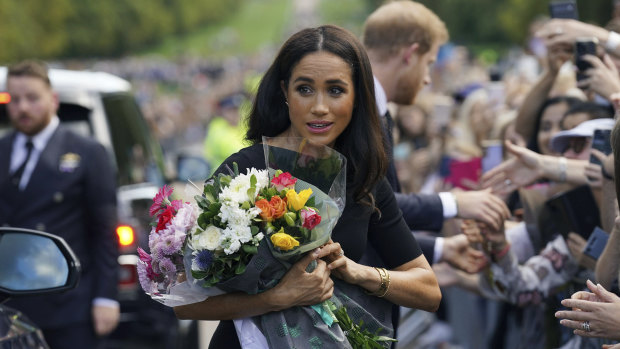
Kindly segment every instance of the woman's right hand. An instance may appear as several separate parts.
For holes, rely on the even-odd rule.
[[[317,250],[308,253],[291,267],[277,285],[269,291],[270,295],[270,302],[279,310],[286,309],[295,306],[303,306],[317,304],[332,297],[334,284],[330,277],[330,271],[327,267],[327,263],[319,258]],[[311,262],[316,260],[317,263],[316,268],[311,272],[307,272],[306,269]]]
[[[526,148],[515,145],[509,142],[505,142],[506,149],[513,157],[487,172],[481,177],[482,188],[491,188],[493,193],[502,197],[506,197],[513,191],[517,189],[531,184],[541,178],[540,168],[543,156]]]

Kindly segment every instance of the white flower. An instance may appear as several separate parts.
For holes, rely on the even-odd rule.
[[[212,251],[219,248],[222,237],[222,229],[212,225],[210,225],[202,232],[193,236],[192,243],[194,250],[200,250],[207,249]]]
[[[250,176],[254,174],[257,180],[256,189],[257,187],[257,192],[265,188],[269,185],[269,180],[268,171],[266,170],[258,170],[254,168],[250,168],[252,169],[248,169],[248,177],[252,177]]]
[[[219,195],[219,200],[223,202],[227,201],[232,203],[239,204],[247,201],[251,201],[255,198],[250,198],[247,193],[250,188],[251,176],[254,175],[257,181],[256,186],[256,193],[257,193],[269,184],[268,174],[266,170],[257,170],[253,167],[252,169],[248,169],[247,174],[240,174],[236,177],[232,179],[228,187],[222,189],[222,191]]]
[[[229,202],[223,202],[218,215],[221,219],[223,223],[228,223],[228,225],[250,226],[252,219],[256,217],[261,211],[260,208],[253,207],[248,210],[243,209],[237,205]]]

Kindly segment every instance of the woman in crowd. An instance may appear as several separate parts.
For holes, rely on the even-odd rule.
[[[392,191],[384,176],[387,166],[387,160],[382,141],[380,122],[375,104],[373,80],[370,64],[362,46],[352,34],[336,26],[323,26],[297,32],[285,43],[261,82],[249,119],[247,138],[253,145],[229,157],[216,173],[223,171],[224,167],[236,162],[240,168],[265,168],[262,141],[262,136],[304,137],[313,142],[332,147],[347,158],[347,188],[346,207],[332,234],[333,241],[307,255],[292,266],[276,286],[269,290],[255,295],[232,293],[208,298],[202,302],[174,308],[177,316],[184,319],[223,320],[246,318],[299,306],[313,305],[329,299],[335,291],[333,277],[351,285],[356,285],[371,294],[359,293],[370,301],[377,302],[380,297],[398,305],[432,311],[437,309],[441,296],[434,274],[401,216]],[[238,343],[231,321],[221,321],[210,347],[231,347],[231,343]],[[387,279],[375,268],[358,263],[368,244],[378,252],[388,270]],[[314,272],[306,272],[306,267],[312,260],[319,263]]]
[[[605,338],[615,340],[620,340],[620,297],[606,289],[617,289],[618,269],[620,262],[620,217],[617,217],[606,246],[596,264],[596,275],[598,283],[596,285],[588,279],[587,286],[589,291],[579,291],[572,295],[570,299],[563,300],[561,304],[570,309],[556,312],[555,317],[562,319],[559,323],[573,330],[576,335],[587,337]],[[604,162],[607,175],[615,180],[616,198],[620,198],[620,183],[614,175],[620,167],[620,151],[620,125],[616,124],[612,132],[612,141],[614,166],[609,166]],[[620,348],[620,344],[607,347],[616,349]]]

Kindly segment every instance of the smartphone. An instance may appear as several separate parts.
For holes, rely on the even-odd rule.
[[[488,171],[499,165],[503,160],[503,149],[502,144],[500,140],[486,140],[481,143],[484,149],[484,156],[482,159],[482,173],[486,173]]]
[[[581,81],[582,79],[586,78],[585,71],[593,66],[588,62],[583,59],[583,56],[588,54],[592,55],[596,55],[597,39],[593,37],[588,37],[586,38],[577,38],[575,44],[575,64],[577,68],[577,81]]]
[[[436,102],[433,108],[432,122],[438,131],[445,129],[452,119],[453,105],[451,102],[441,100]]]
[[[576,0],[558,0],[556,1],[551,1],[549,4],[549,9],[550,17],[554,18],[573,19],[578,20],[578,11],[577,7]]]
[[[592,140],[592,148],[598,150],[608,156],[612,151],[610,138],[611,130],[602,130],[596,129],[594,133]],[[593,155],[590,155],[590,163],[597,164],[602,166],[602,165],[598,158]]]
[[[602,252],[605,247],[609,237],[609,234],[597,226],[594,229],[590,235],[584,248],[582,252],[586,255],[589,256],[595,260],[599,258]]]

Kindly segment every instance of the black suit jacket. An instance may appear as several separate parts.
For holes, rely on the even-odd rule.
[[[443,206],[438,194],[430,194],[426,195],[418,194],[406,194],[400,193],[400,187],[393,159],[392,119],[388,112],[383,118],[383,125],[385,146],[389,159],[389,165],[386,177],[395,193],[398,205],[402,212],[404,218],[410,229],[415,230],[419,230],[440,231],[443,225]],[[423,241],[419,241],[422,251],[429,263],[433,262],[435,237],[427,237]]]
[[[92,300],[97,297],[116,299],[118,265],[117,261],[118,247],[115,231],[116,219],[116,175],[109,156],[103,146],[91,140],[77,135],[60,125],[50,139],[42,153],[24,191],[14,189],[8,179],[11,149],[14,133],[0,139],[0,188],[2,192],[0,199],[0,225],[42,230],[63,237],[75,252],[81,263],[83,270],[78,287],[63,294],[10,300],[9,305],[22,311],[36,323],[44,329],[66,326],[73,323],[90,321]]]

